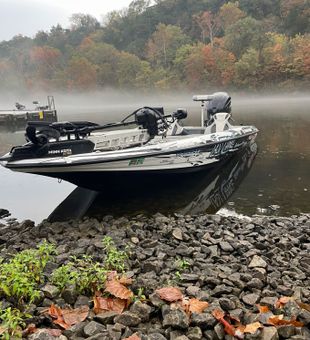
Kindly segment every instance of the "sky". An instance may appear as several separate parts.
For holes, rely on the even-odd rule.
[[[27,36],[32,37],[40,30],[48,31],[54,25],[60,24],[64,27],[69,26],[69,17],[74,13],[82,13],[94,15],[101,23],[104,15],[113,10],[118,10],[129,6],[132,0],[59,0],[0,0],[0,41],[5,40],[9,40],[14,36],[20,34]]]

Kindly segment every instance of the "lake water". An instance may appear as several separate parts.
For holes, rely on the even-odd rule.
[[[214,212],[222,205],[221,211],[249,215],[260,214],[288,216],[304,212],[310,213],[310,96],[291,95],[284,97],[261,97],[243,98],[239,96],[233,97],[233,116],[236,122],[256,126],[260,131],[257,138],[258,152],[254,151],[225,165],[226,173],[222,168],[215,171],[212,175],[206,174],[195,175],[194,179],[181,183],[169,183],[156,191],[150,188],[136,195],[126,192],[103,195],[81,189],[77,189],[57,210],[58,218],[80,217],[84,215],[95,216],[102,214],[122,215],[141,212],[148,213],[160,212],[167,213],[179,212],[184,213]],[[29,218],[38,222],[50,215],[54,210],[76,187],[72,184],[34,175],[14,173],[0,167],[0,207],[9,210],[12,216],[20,220]],[[163,105],[168,113],[179,107],[187,107],[189,111],[188,124],[200,124],[199,106],[193,104],[190,99],[180,96],[176,99],[165,97],[154,99],[116,98],[107,105],[106,100],[87,103],[87,97],[75,100],[75,104],[64,98],[57,103],[59,120],[89,120],[101,123],[118,120],[138,107],[145,105]],[[5,153],[13,145],[22,143],[24,138],[22,132],[0,133],[0,154]]]

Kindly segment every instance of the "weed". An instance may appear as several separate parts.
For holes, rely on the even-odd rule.
[[[17,304],[21,304],[25,302],[33,302],[39,295],[39,290],[37,290],[38,285],[43,282],[43,271],[47,263],[51,258],[52,255],[55,251],[55,246],[45,241],[38,246],[37,249],[27,249],[15,255],[7,262],[2,261],[0,269],[0,295],[2,295],[16,299]]]
[[[82,258],[72,257],[69,263],[58,268],[52,273],[52,281],[59,289],[63,290],[66,286],[70,285],[74,285],[77,291],[82,294],[94,293],[96,291],[102,289],[106,280],[106,274],[107,272],[103,264],[98,262],[94,262],[91,256],[84,255]]]
[[[133,300],[136,301],[145,301],[147,300],[145,295],[144,292],[144,287],[140,287],[139,289],[138,287],[137,294],[136,293]]]
[[[182,280],[181,276],[183,272],[189,268],[190,263],[184,259],[182,259],[178,258],[175,263],[175,268],[177,269],[174,274],[174,279],[172,280],[176,283],[180,282]]]
[[[128,259],[128,255],[126,251],[121,251],[117,249],[111,237],[107,236],[102,240],[106,253],[105,266],[107,270],[115,270],[119,272],[124,272],[126,268],[126,260]]]
[[[23,313],[18,309],[17,309],[9,307],[5,309],[0,309],[0,320],[2,321],[0,325],[0,333],[1,339],[9,340],[11,337],[20,338],[22,337],[22,328],[24,328],[26,324],[25,324],[24,320],[27,318],[31,317],[30,315]]]
[[[180,259],[180,258],[176,261],[176,265],[179,270],[179,271],[183,271],[188,269],[190,264],[187,260],[183,259]]]

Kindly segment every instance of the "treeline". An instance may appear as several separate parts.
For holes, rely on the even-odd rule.
[[[92,16],[85,14],[74,14],[71,18],[71,29],[65,29],[59,25],[52,27],[49,32],[39,31],[33,39],[21,35],[0,43],[0,90],[10,90],[19,88],[38,89],[83,90],[108,87],[149,90],[212,88],[267,89],[272,85],[282,89],[300,88],[310,84],[310,0],[242,0],[235,2],[220,0],[156,0],[155,4],[147,0],[134,0],[126,10],[111,12],[101,24]]]

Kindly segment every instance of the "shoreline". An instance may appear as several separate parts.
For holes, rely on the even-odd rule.
[[[109,319],[109,323],[102,324],[94,314],[82,323],[84,328],[71,332],[65,331],[60,339],[84,339],[120,339],[137,331],[141,339],[180,339],[235,339],[226,335],[222,324],[212,317],[212,310],[216,308],[239,319],[241,323],[246,324],[261,321],[263,315],[258,312],[257,305],[267,306],[274,313],[282,313],[284,318],[293,317],[304,324],[304,328],[291,325],[271,326],[266,324],[252,335],[247,334],[245,339],[309,339],[310,311],[300,308],[297,302],[310,305],[310,213],[292,217],[256,216],[248,220],[230,216],[210,215],[185,216],[178,214],[168,217],[158,213],[152,217],[141,215],[130,218],[115,218],[106,215],[101,221],[85,218],[79,221],[59,222],[51,223],[44,221],[37,225],[28,219],[20,223],[13,220],[1,228],[0,245],[0,256],[6,260],[12,254],[34,247],[44,239],[56,245],[57,255],[50,267],[54,268],[68,262],[71,256],[91,255],[96,261],[102,262],[106,259],[101,243],[102,239],[107,236],[111,237],[118,249],[123,250],[128,246],[130,250],[127,273],[134,281],[130,288],[135,292],[142,288],[147,301],[146,305],[152,309],[146,321],[140,321],[137,325],[125,324]],[[165,303],[159,308],[152,297],[156,290],[169,285],[178,286],[184,295],[210,303],[208,309],[201,314],[196,314],[189,320],[182,313],[175,319],[174,311]],[[64,306],[68,303],[60,293],[52,297],[43,292],[44,300],[34,307],[34,313],[52,303]],[[275,303],[283,296],[292,298],[281,311],[275,309]],[[85,331],[90,323],[97,327],[91,335]],[[81,297],[74,293],[75,298],[69,306],[74,307]],[[124,315],[130,313],[137,314],[134,303]],[[40,339],[37,333],[30,336],[31,339]],[[174,320],[167,324],[167,316]],[[177,261],[187,265],[179,266]],[[266,332],[274,335],[268,338]],[[90,296],[88,306],[92,305]]]

